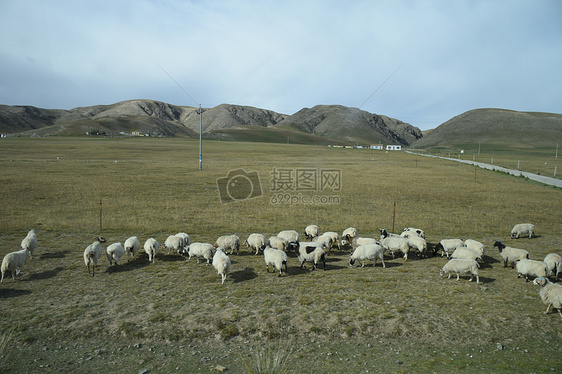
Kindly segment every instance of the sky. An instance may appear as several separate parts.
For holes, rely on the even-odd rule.
[[[135,99],[157,100],[176,105],[210,108],[224,103],[262,108],[289,115],[316,105],[343,105],[398,119],[425,130],[434,128],[457,115],[476,108],[500,108],[513,110],[562,113],[562,0],[296,0],[108,0],[0,0],[0,104],[62,109],[106,104]]]

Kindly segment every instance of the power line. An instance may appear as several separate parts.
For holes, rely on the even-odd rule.
[[[359,109],[368,102],[371,97],[374,96],[379,89],[382,88],[387,81],[391,79],[391,78],[408,60],[406,60],[387,78],[366,100],[359,106]]]
[[[167,72],[158,62],[154,61],[157,66],[176,84],[196,105],[200,106],[200,105],[184,88]]]

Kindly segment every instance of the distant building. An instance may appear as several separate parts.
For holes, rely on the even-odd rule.
[[[402,150],[401,145],[387,145],[386,148],[386,150]]]
[[[383,145],[381,144],[373,144],[369,147],[370,149],[383,150]]]
[[[7,134],[6,133],[2,133],[1,135],[0,133],[0,138],[6,138],[7,136]]]

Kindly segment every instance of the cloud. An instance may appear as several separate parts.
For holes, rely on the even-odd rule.
[[[361,109],[403,120],[423,129],[432,128],[462,112],[479,107],[498,107],[517,110],[562,112],[560,94],[562,53],[559,47],[562,38],[562,5],[557,1],[453,1],[261,1],[251,0],[217,1],[143,0],[131,2],[97,1],[25,1],[5,0],[0,5],[0,34],[1,52],[0,103],[56,108],[96,105],[138,98],[156,99],[179,105],[201,105],[210,107],[224,103],[254,106],[287,114],[319,104],[336,104],[358,107],[380,86],[378,90]],[[159,65],[195,99],[191,101],[161,69]]]

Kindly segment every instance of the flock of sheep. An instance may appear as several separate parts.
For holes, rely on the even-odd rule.
[[[484,245],[476,240],[444,239],[432,248],[428,244],[423,230],[415,228],[405,228],[401,234],[389,233],[386,229],[382,229],[380,239],[358,237],[356,229],[351,227],[343,231],[341,236],[336,232],[324,232],[321,236],[317,225],[310,225],[305,228],[304,234],[307,241],[300,241],[298,232],[294,230],[285,230],[267,239],[263,234],[253,233],[243,243],[256,255],[262,252],[268,273],[270,265],[277,270],[278,276],[282,276],[283,270],[287,275],[288,253],[295,252],[302,269],[307,261],[313,264],[313,270],[321,264],[326,270],[326,252],[335,247],[339,249],[351,247],[351,254],[349,260],[350,267],[357,261],[363,268],[367,261],[372,261],[374,267],[379,259],[385,269],[384,254],[388,253],[394,258],[399,253],[407,260],[411,250],[419,256],[436,256],[439,252],[449,260],[440,270],[440,276],[456,274],[458,282],[460,275],[467,274],[479,284],[479,266],[483,261]],[[531,260],[528,251],[507,246],[500,241],[496,241],[493,246],[497,247],[506,267],[510,264],[517,269],[518,277],[524,276],[529,282],[529,276],[534,277],[533,284],[541,286],[540,297],[547,306],[546,314],[555,307],[562,318],[562,285],[552,283],[548,277],[559,278],[562,266],[562,257],[555,253],[548,254],[543,261]],[[214,244],[197,242],[191,243],[189,235],[184,232],[168,236],[163,245],[169,252],[187,256],[189,261],[193,257],[206,260],[207,265],[212,264],[220,276],[223,285],[231,268],[229,254],[240,253],[240,238],[236,235],[227,235],[219,237]],[[123,245],[119,242],[111,244],[104,249],[103,244],[107,241],[102,237],[98,237],[84,250],[84,262],[93,277],[100,257],[104,252],[110,266],[116,265],[126,254],[128,260],[141,251],[141,244],[136,236],[127,239]],[[27,255],[31,258],[38,245],[37,236],[34,230],[30,230],[21,243],[21,250],[7,254],[1,263],[1,284],[6,274],[10,273],[14,279],[24,265]],[[522,236],[534,237],[535,229],[533,224],[518,224],[511,230],[511,238],[518,238]],[[154,262],[161,245],[155,238],[148,238],[142,248],[147,255],[150,262]]]

